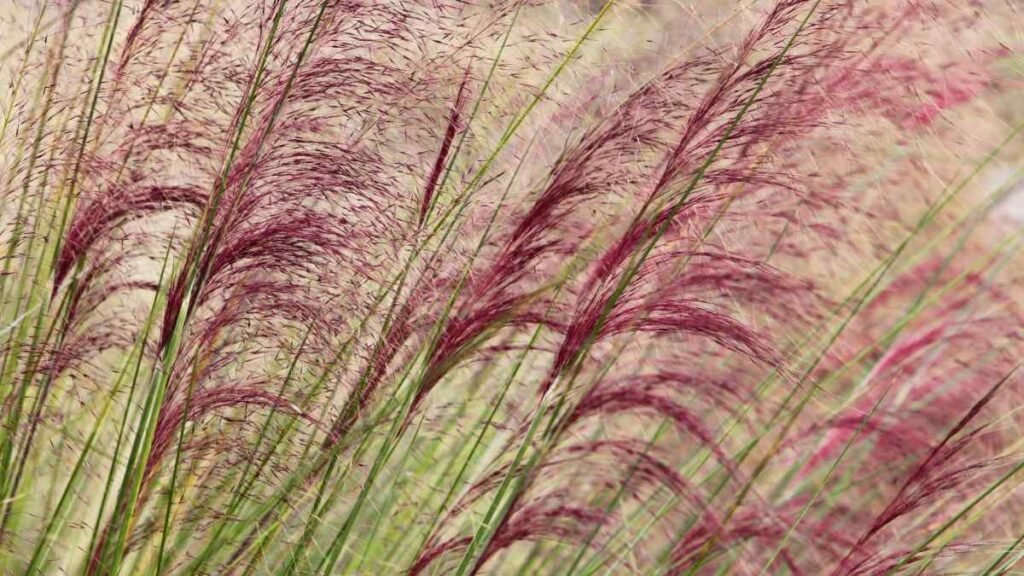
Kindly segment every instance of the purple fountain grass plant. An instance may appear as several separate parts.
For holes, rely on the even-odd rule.
[[[919,58],[899,41],[929,29],[967,34],[980,16],[932,1],[777,0],[758,2],[725,32],[710,29],[697,52],[675,48],[637,64],[649,79],[636,85],[604,74],[632,64],[581,59],[616,9],[609,4],[561,62],[580,24],[551,32],[534,21],[552,6],[518,1],[493,3],[278,0],[250,4],[142,1],[136,4],[73,2],[57,10],[62,45],[26,51],[26,70],[42,77],[39,101],[11,109],[39,132],[35,148],[19,140],[4,198],[24,179],[23,195],[43,212],[12,216],[41,240],[13,269],[38,263],[43,291],[0,288],[0,310],[45,309],[3,343],[4,424],[18,423],[0,445],[5,513],[0,534],[13,533],[23,470],[37,467],[39,435],[71,448],[113,437],[116,450],[98,474],[84,451],[78,466],[108,481],[100,502],[68,483],[65,495],[87,500],[91,541],[70,541],[89,575],[135,569],[188,573],[280,572],[390,570],[415,574],[546,570],[576,572],[878,574],[980,554],[985,531],[948,542],[939,538],[959,516],[953,502],[985,492],[1015,460],[1012,432],[1020,419],[998,399],[1016,399],[1021,314],[1013,287],[999,281],[981,240],[959,254],[882,272],[881,289],[848,293],[834,268],[891,253],[908,205],[934,206],[935,192],[898,178],[925,173],[915,152],[879,178],[876,158],[855,158],[853,140],[882,132],[896,141],[948,134],[945,115],[1001,87],[988,71],[1008,51],[987,41],[978,58]],[[75,424],[53,433],[70,398],[82,405],[110,393],[89,443],[78,443]],[[42,506],[39,546],[25,565],[35,571],[65,526],[65,497]],[[80,20],[103,30],[99,58],[70,34]],[[907,198],[867,199],[860,182],[876,179]],[[394,523],[411,546],[374,536]],[[54,80],[78,71],[90,81],[84,89]],[[121,425],[105,427],[110,405]]]
[[[107,281],[100,287],[102,260],[95,255],[113,232],[159,212],[176,212],[206,228],[205,245],[193,244],[170,290],[162,330],[153,355],[164,355],[181,314],[187,315],[186,331],[153,437],[170,439],[186,412],[193,421],[226,407],[257,403],[278,406],[286,401],[252,385],[226,379],[214,388],[217,373],[236,364],[253,342],[280,334],[286,324],[310,327],[322,346],[339,327],[323,291],[311,290],[311,282],[327,287],[324,270],[339,266],[357,273],[360,268],[345,250],[363,238],[386,242],[395,235],[373,237],[395,226],[380,214],[394,213],[398,201],[387,181],[396,171],[355,133],[345,145],[332,142],[322,134],[332,128],[328,102],[344,97],[347,103],[371,112],[379,94],[392,94],[394,103],[406,98],[404,71],[358,54],[361,42],[380,42],[405,30],[398,12],[357,3],[336,6],[323,24],[326,48],[301,75],[288,79],[289,63],[297,44],[278,39],[271,54],[282,65],[264,76],[263,85],[252,88],[255,104],[228,116],[217,102],[232,92],[241,94],[245,89],[239,54],[213,49],[215,42],[201,43],[196,68],[180,74],[195,84],[176,98],[154,92],[150,104],[129,94],[136,80],[150,75],[149,51],[182,29],[182,5],[145,4],[123,45],[105,112],[97,118],[98,130],[126,135],[108,155],[92,151],[82,172],[87,181],[67,229],[54,274],[55,296],[77,266],[84,265],[84,272],[74,274],[71,302],[78,303],[85,292],[102,301],[129,287],[148,287],[147,280]],[[233,126],[247,134],[224,179],[217,177],[217,156],[224,153],[216,126],[226,133]],[[252,10],[224,20],[221,40],[241,42],[252,30]],[[300,37],[309,23],[312,5],[289,13],[279,38]],[[152,450],[147,470],[154,469],[167,450]],[[372,39],[360,39],[352,32],[363,27],[377,32]],[[169,118],[154,119],[153,101],[160,110],[170,109]],[[200,269],[199,282],[188,284],[189,269]],[[241,116],[252,114],[252,126],[246,129]],[[367,217],[376,215],[382,226],[372,226]],[[183,176],[197,183],[171,183]],[[185,390],[198,378],[199,391]],[[346,196],[343,209],[337,198]]]
[[[716,206],[731,202],[735,195],[712,190],[738,183],[769,186],[774,179],[759,180],[748,151],[767,134],[780,137],[796,134],[800,125],[794,116],[770,113],[782,104],[781,93],[770,90],[753,115],[734,127],[724,122],[711,122],[710,118],[727,118],[745,107],[741,96],[746,87],[763,81],[779,62],[799,70],[799,57],[772,55],[743,71],[744,60],[778,27],[797,18],[799,3],[781,3],[742,45],[737,66],[720,68],[710,59],[686,66],[685,70],[673,69],[661,81],[671,81],[677,74],[689,83],[697,72],[718,77],[687,111],[678,144],[665,143],[665,157],[655,167],[661,173],[618,240],[599,257],[575,296],[578,302],[563,330],[562,344],[540,389],[545,394],[567,370],[576,365],[594,342],[619,334],[686,335],[693,339],[708,339],[724,349],[775,365],[774,354],[759,336],[729,314],[709,307],[708,291],[738,299],[750,294],[763,303],[773,299],[765,294],[798,294],[797,285],[781,282],[758,262],[711,250],[676,247],[702,243],[700,222],[713,220]],[[626,387],[618,390],[587,391],[562,425],[565,429],[585,415],[647,408],[670,418],[704,444],[713,445],[711,437],[685,408],[665,397]],[[512,236],[532,240],[536,247],[524,252],[522,248],[504,251],[510,260],[528,259],[550,246],[542,243],[545,220],[555,210],[572,209],[590,190],[564,186],[559,170]],[[701,171],[701,190],[686,189],[680,205],[662,200],[696,169],[702,154],[737,153],[734,166]],[[475,564],[477,568],[497,551],[508,546],[510,528],[524,508],[519,491]],[[596,131],[597,144],[583,144],[581,160],[597,157],[602,145],[615,145],[616,123],[612,122],[609,129]],[[436,558],[438,551],[465,547],[452,544],[465,541],[457,538],[437,543],[420,558]],[[646,104],[644,90],[626,102],[624,112],[612,118],[628,118],[636,102]],[[693,277],[678,275],[678,263],[692,261],[696,271]],[[647,244],[661,240],[662,249],[652,252]],[[630,272],[639,253],[647,260]],[[614,279],[628,275],[625,286],[616,286]],[[527,487],[535,476],[528,470]],[[564,162],[575,160],[571,152]],[[718,143],[728,137],[727,147]]]
[[[126,193],[113,193],[99,189],[74,212],[56,273],[55,293],[76,262],[83,262],[100,238],[126,223],[159,211],[178,211],[182,207],[199,232],[190,243],[176,277],[172,279],[154,355],[175,359],[156,423],[143,484],[151,483],[172,437],[189,421],[198,422],[213,412],[246,405],[293,406],[290,401],[218,372],[233,371],[282,346],[273,338],[295,325],[309,330],[319,351],[333,344],[347,321],[330,309],[335,281],[354,290],[367,283],[385,285],[384,279],[372,269],[375,261],[400,252],[410,236],[402,217],[408,200],[397,193],[410,171],[405,150],[396,151],[380,145],[398,121],[408,122],[401,112],[430,102],[429,92],[415,88],[433,80],[401,50],[380,50],[368,57],[366,47],[385,46],[423,28],[431,12],[419,7],[400,8],[356,3],[330,3],[330,9],[317,16],[317,2],[290,8],[273,26],[278,35],[267,50],[267,66],[245,87],[238,55],[204,43],[201,54],[202,77],[192,70],[182,101],[158,102],[174,111],[167,125],[134,129],[108,164],[93,160],[88,173],[122,172],[140,180]],[[141,53],[163,33],[164,8],[149,2],[137,16],[116,72],[119,87],[144,60]],[[145,185],[161,152],[199,168],[200,186]],[[454,113],[420,210],[423,219],[453,137],[457,117]],[[223,23],[222,39],[234,42],[254,29],[250,12]],[[314,17],[319,27],[308,61],[294,67],[295,56]],[[228,93],[245,94],[253,96],[227,117],[215,102]],[[238,135],[234,144],[203,144],[213,125]],[[481,33],[470,26],[474,20],[454,17],[448,22],[462,33]],[[351,294],[346,304],[355,313],[366,290]],[[375,358],[381,378],[388,361]],[[343,124],[331,113],[344,109]],[[215,158],[226,157],[223,174]],[[390,337],[398,347],[405,338]]]
[[[613,291],[613,286],[599,279],[615,277],[656,229],[667,231],[665,245],[672,246],[673,224],[660,215],[646,216],[643,211],[657,199],[659,188],[671,181],[676,171],[685,173],[688,164],[671,158],[684,158],[687,145],[697,139],[692,123],[714,112],[715,105],[706,102],[694,109],[690,127],[684,130],[681,144],[664,165],[664,174],[626,232],[603,256],[596,259],[593,271],[578,293],[573,294],[578,302],[575,320],[565,324],[548,324],[565,334],[548,376],[540,389],[545,392],[585,348],[596,340],[619,333],[627,333],[634,338],[642,332],[700,335],[754,359],[777,365],[774,356],[758,337],[729,315],[715,312],[702,307],[708,303],[699,300],[672,302],[672,284],[655,284],[648,294],[632,294],[640,289],[629,283],[624,292]],[[678,250],[664,254],[664,262],[687,261],[687,273],[680,278],[687,288],[700,290],[703,278],[709,288],[722,290],[729,286],[737,291],[733,296],[749,304],[776,305],[775,312],[782,318],[791,318],[800,307],[788,308],[772,295],[792,296],[803,291],[812,294],[809,285],[780,282],[768,275],[758,261],[723,253]],[[756,116],[734,134],[739,142],[734,146],[741,151],[740,158],[749,158],[751,147],[763,141],[762,134],[792,136],[815,126],[824,113],[819,107],[827,102],[813,96],[804,103],[790,91],[788,100],[778,97],[777,109],[767,108],[773,112],[784,110],[789,114],[765,114],[765,126],[758,125]],[[601,392],[600,384],[578,401],[576,410],[586,412],[589,405],[601,413],[601,406],[620,406],[624,408],[652,408],[683,424],[686,431],[705,443],[710,443],[706,433],[701,432],[686,411],[665,408],[676,404],[663,397],[648,395],[634,386],[613,392]],[[736,183],[758,186],[774,186],[773,190],[787,189],[777,175],[761,179],[751,170],[754,166],[747,162],[734,169],[711,170],[703,180],[706,186],[725,186]],[[687,198],[691,205],[678,211],[661,212],[674,218],[687,215],[698,221],[701,204],[709,205],[702,216],[708,221],[715,214],[715,205],[733,201],[734,197],[721,192],[717,195],[698,192]],[[472,539],[454,536],[444,541],[438,541],[422,555],[415,569],[420,570],[443,554],[468,547]],[[558,190],[558,169],[551,183],[528,214],[545,214],[554,209],[545,204],[549,190]],[[698,265],[690,261],[695,258],[703,258],[715,265],[726,263],[733,265],[728,272],[700,274]],[[655,251],[637,272],[633,280],[638,284],[656,273],[645,273],[645,267],[657,266],[659,253]],[[791,520],[772,526],[763,536],[770,542],[781,540],[786,534],[785,527]],[[721,94],[729,87],[729,79],[711,87],[709,102],[730,101]],[[537,234],[546,228],[530,219],[516,231],[525,230],[524,235]],[[765,72],[765,66],[760,69],[754,65],[748,78],[734,70],[738,83]],[[838,87],[850,73],[846,72],[838,75],[835,80],[824,79],[825,83]],[[830,103],[841,108],[853,105],[855,98],[846,101],[841,97]],[[511,523],[519,504],[515,497],[505,521]],[[797,564],[783,549],[780,556],[795,571]],[[973,472],[974,468],[970,466],[951,474],[950,478]],[[489,547],[482,554],[477,566],[492,555]],[[499,536],[507,527],[503,523],[495,532],[495,540],[502,541]],[[681,235],[680,243],[693,243],[694,237]],[[572,208],[578,200],[570,193],[567,209]],[[705,545],[703,541],[697,543],[690,551],[697,552]],[[717,141],[709,137],[704,145],[706,150]],[[691,556],[675,553],[677,563]],[[538,252],[549,247],[541,243],[533,252]],[[812,54],[820,60],[828,50]],[[752,531],[737,539],[747,539],[758,531]],[[794,69],[800,70],[799,61],[793,58]],[[1014,327],[1015,321],[1009,319],[1004,325]],[[484,285],[488,288],[496,283],[489,279]],[[921,440],[933,437],[927,433],[923,433]],[[566,421],[571,425],[576,419],[570,416]],[[493,489],[496,485],[492,476],[489,484]],[[503,470],[503,474],[514,475],[520,474]],[[531,485],[533,476],[528,476],[527,485]],[[766,106],[772,103],[770,91]],[[892,33],[894,29],[889,27],[883,32]],[[924,124],[925,120],[915,121],[918,126]],[[813,113],[807,114],[811,101]],[[948,422],[948,413],[940,422]],[[876,50],[879,43],[875,42],[871,49]],[[613,299],[614,303],[609,312],[609,303]],[[927,109],[933,111],[941,103]],[[633,297],[638,302],[630,306]],[[481,488],[476,488],[471,493],[476,494]],[[571,160],[572,152],[564,157]],[[825,199],[823,205],[833,204]],[[937,314],[949,313],[951,308]],[[771,29],[770,24],[760,30]],[[527,259],[534,254],[527,251]],[[680,541],[692,543],[690,539]]]
[[[743,100],[729,101],[729,91],[739,92],[755,82],[774,59],[767,57],[749,71],[727,70],[707,96],[699,96],[704,80],[718,71],[713,56],[674,66],[631,95],[557,161],[550,178],[506,238],[501,238],[493,264],[465,289],[466,309],[457,311],[442,336],[433,363],[441,366],[450,362],[448,357],[499,319],[512,324],[537,318],[548,303],[524,287],[532,285],[540,287],[554,279],[529,277],[526,272],[556,265],[568,254],[577,253],[594,229],[580,222],[584,206],[596,200],[608,201],[604,194],[623,194],[618,190],[634,190],[647,198],[619,241],[602,256],[575,297],[584,303],[601,278],[612,277],[667,219],[668,207],[657,217],[644,214],[645,208],[660,199],[694,168],[692,158],[702,158],[716,145],[726,125],[711,121],[740,109]],[[721,168],[704,176],[708,183],[723,186],[736,183],[769,185],[778,182],[769,174],[752,171],[744,149],[766,133],[782,138],[796,128],[795,119],[772,111],[764,114],[774,119],[770,125],[751,117],[732,135],[742,143],[730,143],[730,149],[736,149],[739,165]],[[725,192],[709,193],[694,193],[678,217],[703,212],[705,217],[728,198]],[[701,323],[707,331],[726,330],[727,316],[714,316],[694,306],[686,309],[694,327]],[[747,41],[744,50],[751,53],[759,40],[771,35],[773,23],[794,7],[780,5],[775,15]],[[658,264],[683,256],[683,250],[653,257],[640,276],[653,275]],[[589,325],[564,326],[557,320],[547,322],[553,327],[576,334],[567,340],[579,339],[588,332]],[[713,286],[711,276],[702,277],[708,288],[719,289],[729,280],[724,269]],[[711,262],[708,267],[723,259],[710,252],[696,252],[686,256]],[[687,122],[680,141],[673,149],[670,140],[678,122]],[[627,329],[628,318],[620,317],[608,328],[611,332]],[[642,190],[651,185],[648,171],[659,171],[662,175],[651,191]],[[590,307],[590,321],[600,311],[601,302],[593,298]],[[677,310],[663,310],[662,320],[686,307],[679,301]],[[612,161],[627,155],[640,161],[626,164]],[[664,159],[645,162],[643,157],[664,153]],[[421,394],[428,393],[436,376],[430,376]],[[778,96],[766,98],[762,105],[766,110]],[[746,334],[744,346],[754,346],[753,338]],[[692,241],[692,237],[683,237],[679,242]],[[551,273],[557,278],[557,267]]]

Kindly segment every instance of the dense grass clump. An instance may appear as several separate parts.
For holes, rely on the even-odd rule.
[[[0,574],[673,574],[1009,574],[1024,564],[1022,376],[1017,371],[1024,345],[1020,257],[1020,16],[1011,1],[793,0],[580,3],[338,0],[85,0],[30,2],[0,2],[0,115]]]

